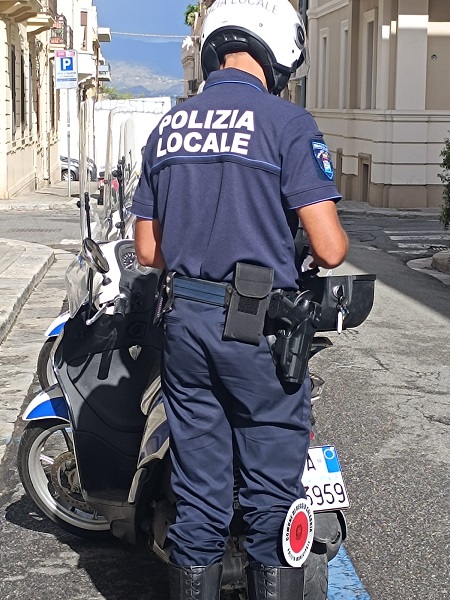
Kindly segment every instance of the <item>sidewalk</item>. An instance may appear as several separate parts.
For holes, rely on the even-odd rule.
[[[414,208],[409,209],[405,208],[401,209],[393,208],[382,208],[374,207],[365,202],[342,200],[337,205],[338,213],[343,214],[351,214],[356,215],[360,214],[367,215],[372,214],[382,216],[397,216],[401,218],[419,218],[422,216],[434,216],[439,219],[440,212],[440,208]]]
[[[26,302],[35,287],[43,278],[55,259],[54,251],[47,246],[0,238],[0,343],[6,337],[22,307]],[[11,210],[56,210],[76,208],[79,190],[78,182],[71,182],[71,197],[68,197],[68,182],[61,182],[46,188],[8,200],[0,200],[0,211]],[[419,218],[423,216],[439,216],[440,210],[436,208],[418,209],[396,209],[374,208],[365,203],[342,201],[338,206],[338,212],[342,215],[397,215],[403,218]],[[450,250],[437,253],[432,258],[413,261],[408,263],[411,268],[416,269],[438,278],[446,284],[450,284]]]
[[[52,248],[38,244],[0,238],[0,344],[8,334],[17,316],[36,286],[43,278],[55,259],[55,254]],[[71,198],[68,197],[68,182],[60,182],[56,184],[28,194],[19,196],[9,200],[0,200],[0,211],[13,210],[31,211],[35,210],[76,209],[79,189],[78,182],[71,182]]]
[[[338,205],[338,213],[341,215],[362,215],[396,216],[407,219],[420,218],[424,216],[439,218],[441,212],[440,208],[395,209],[371,207],[368,203],[342,200]],[[421,271],[440,280],[445,284],[450,285],[450,250],[444,250],[433,255],[433,257],[420,259],[413,259],[407,263],[410,268]]]
[[[0,200],[0,211],[9,210],[49,210],[74,209],[79,198],[79,183],[76,181],[71,181],[71,197],[68,196],[68,182],[59,182],[36,191],[25,194],[6,200]]]

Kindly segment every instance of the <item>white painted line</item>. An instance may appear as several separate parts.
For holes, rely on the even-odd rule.
[[[389,235],[390,239],[394,241],[403,240],[446,240],[450,241],[450,234],[437,234],[433,235],[403,235],[405,236]]]
[[[81,243],[79,239],[73,240],[75,239],[64,239],[59,243],[62,245],[81,245]]]
[[[404,229],[406,230],[384,230],[385,233],[390,234],[437,234],[441,233],[445,234],[445,232],[434,230],[410,230]],[[448,234],[450,235],[450,231]]]
[[[389,250],[388,253],[397,254],[412,254],[410,255],[419,254],[423,254],[423,250]]]
[[[400,248],[417,248],[430,249],[431,244],[427,243],[428,244],[416,243],[399,243],[396,245]]]

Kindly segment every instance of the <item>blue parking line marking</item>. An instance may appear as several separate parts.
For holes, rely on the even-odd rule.
[[[370,597],[359,579],[354,567],[350,559],[342,545],[337,555],[329,564],[329,579],[327,600],[370,600]]]

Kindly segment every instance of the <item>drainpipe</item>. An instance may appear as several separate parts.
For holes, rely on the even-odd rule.
[[[302,77],[300,99],[300,104],[304,109],[306,106],[306,96],[307,76]],[[308,30],[307,16],[308,4],[308,0],[302,0],[301,11],[301,15],[304,25],[305,23],[306,33]]]

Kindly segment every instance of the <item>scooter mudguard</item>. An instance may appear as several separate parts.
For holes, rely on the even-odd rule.
[[[45,337],[49,338],[56,337],[60,334],[64,327],[70,316],[68,311],[66,311],[53,320],[52,322],[45,332]]]
[[[328,561],[333,560],[337,554],[340,547],[347,537],[347,527],[345,517],[341,510],[337,510],[333,512],[314,513],[315,520],[314,533],[314,541],[326,545],[326,550]]]
[[[52,418],[63,420],[70,422],[68,408],[61,389],[59,385],[57,384],[41,392],[34,398],[26,409],[22,417],[26,421],[33,421]]]

